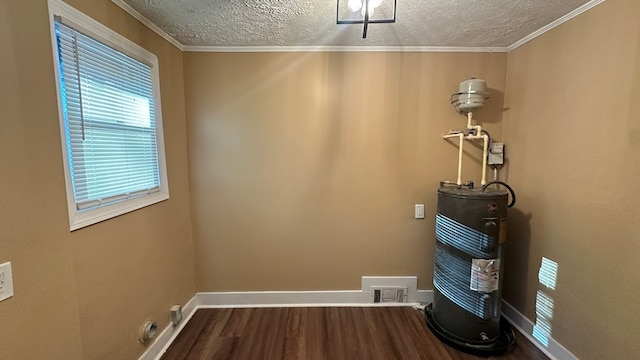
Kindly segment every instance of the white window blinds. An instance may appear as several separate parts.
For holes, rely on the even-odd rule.
[[[65,129],[68,161],[76,207],[80,211],[95,208],[159,191],[161,178],[158,161],[158,149],[152,71],[150,66],[87,36],[56,19],[55,24],[59,70],[61,103]]]

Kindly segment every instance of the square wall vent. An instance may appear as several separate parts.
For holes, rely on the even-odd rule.
[[[375,303],[403,303],[407,302],[407,294],[408,290],[407,287],[398,286],[388,287],[390,286],[382,287],[376,287],[372,287],[373,301]]]

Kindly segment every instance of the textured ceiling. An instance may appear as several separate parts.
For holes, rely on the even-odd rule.
[[[506,48],[578,8],[593,1],[585,0],[397,0],[397,18],[394,24],[370,24],[366,40],[362,38],[362,25],[350,25],[336,24],[336,0],[112,0],[125,3],[165,32],[184,46],[221,47],[252,47],[275,46],[312,47],[324,46],[447,47]]]

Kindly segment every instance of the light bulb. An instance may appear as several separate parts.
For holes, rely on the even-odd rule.
[[[348,8],[353,12],[359,11],[362,7],[362,4],[361,0],[349,0],[348,3]]]
[[[380,6],[382,2],[382,0],[369,0],[369,7],[372,8],[376,8]]]

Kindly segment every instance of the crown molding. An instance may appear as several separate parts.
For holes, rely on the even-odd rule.
[[[136,10],[122,0],[111,0],[111,2],[118,6],[126,12],[146,26],[151,30],[166,40],[180,50],[184,52],[184,45],[182,44],[167,33],[148,19],[141,14]]]
[[[262,52],[464,52],[468,53],[472,52],[497,53],[509,51],[506,47],[455,47],[433,46],[232,46],[228,47],[212,46],[185,46],[183,51],[190,52],[222,52],[239,53]]]
[[[558,26],[589,10],[598,5],[602,3],[607,0],[592,0],[562,17],[528,35],[514,43],[507,48],[508,52],[512,51]]]

